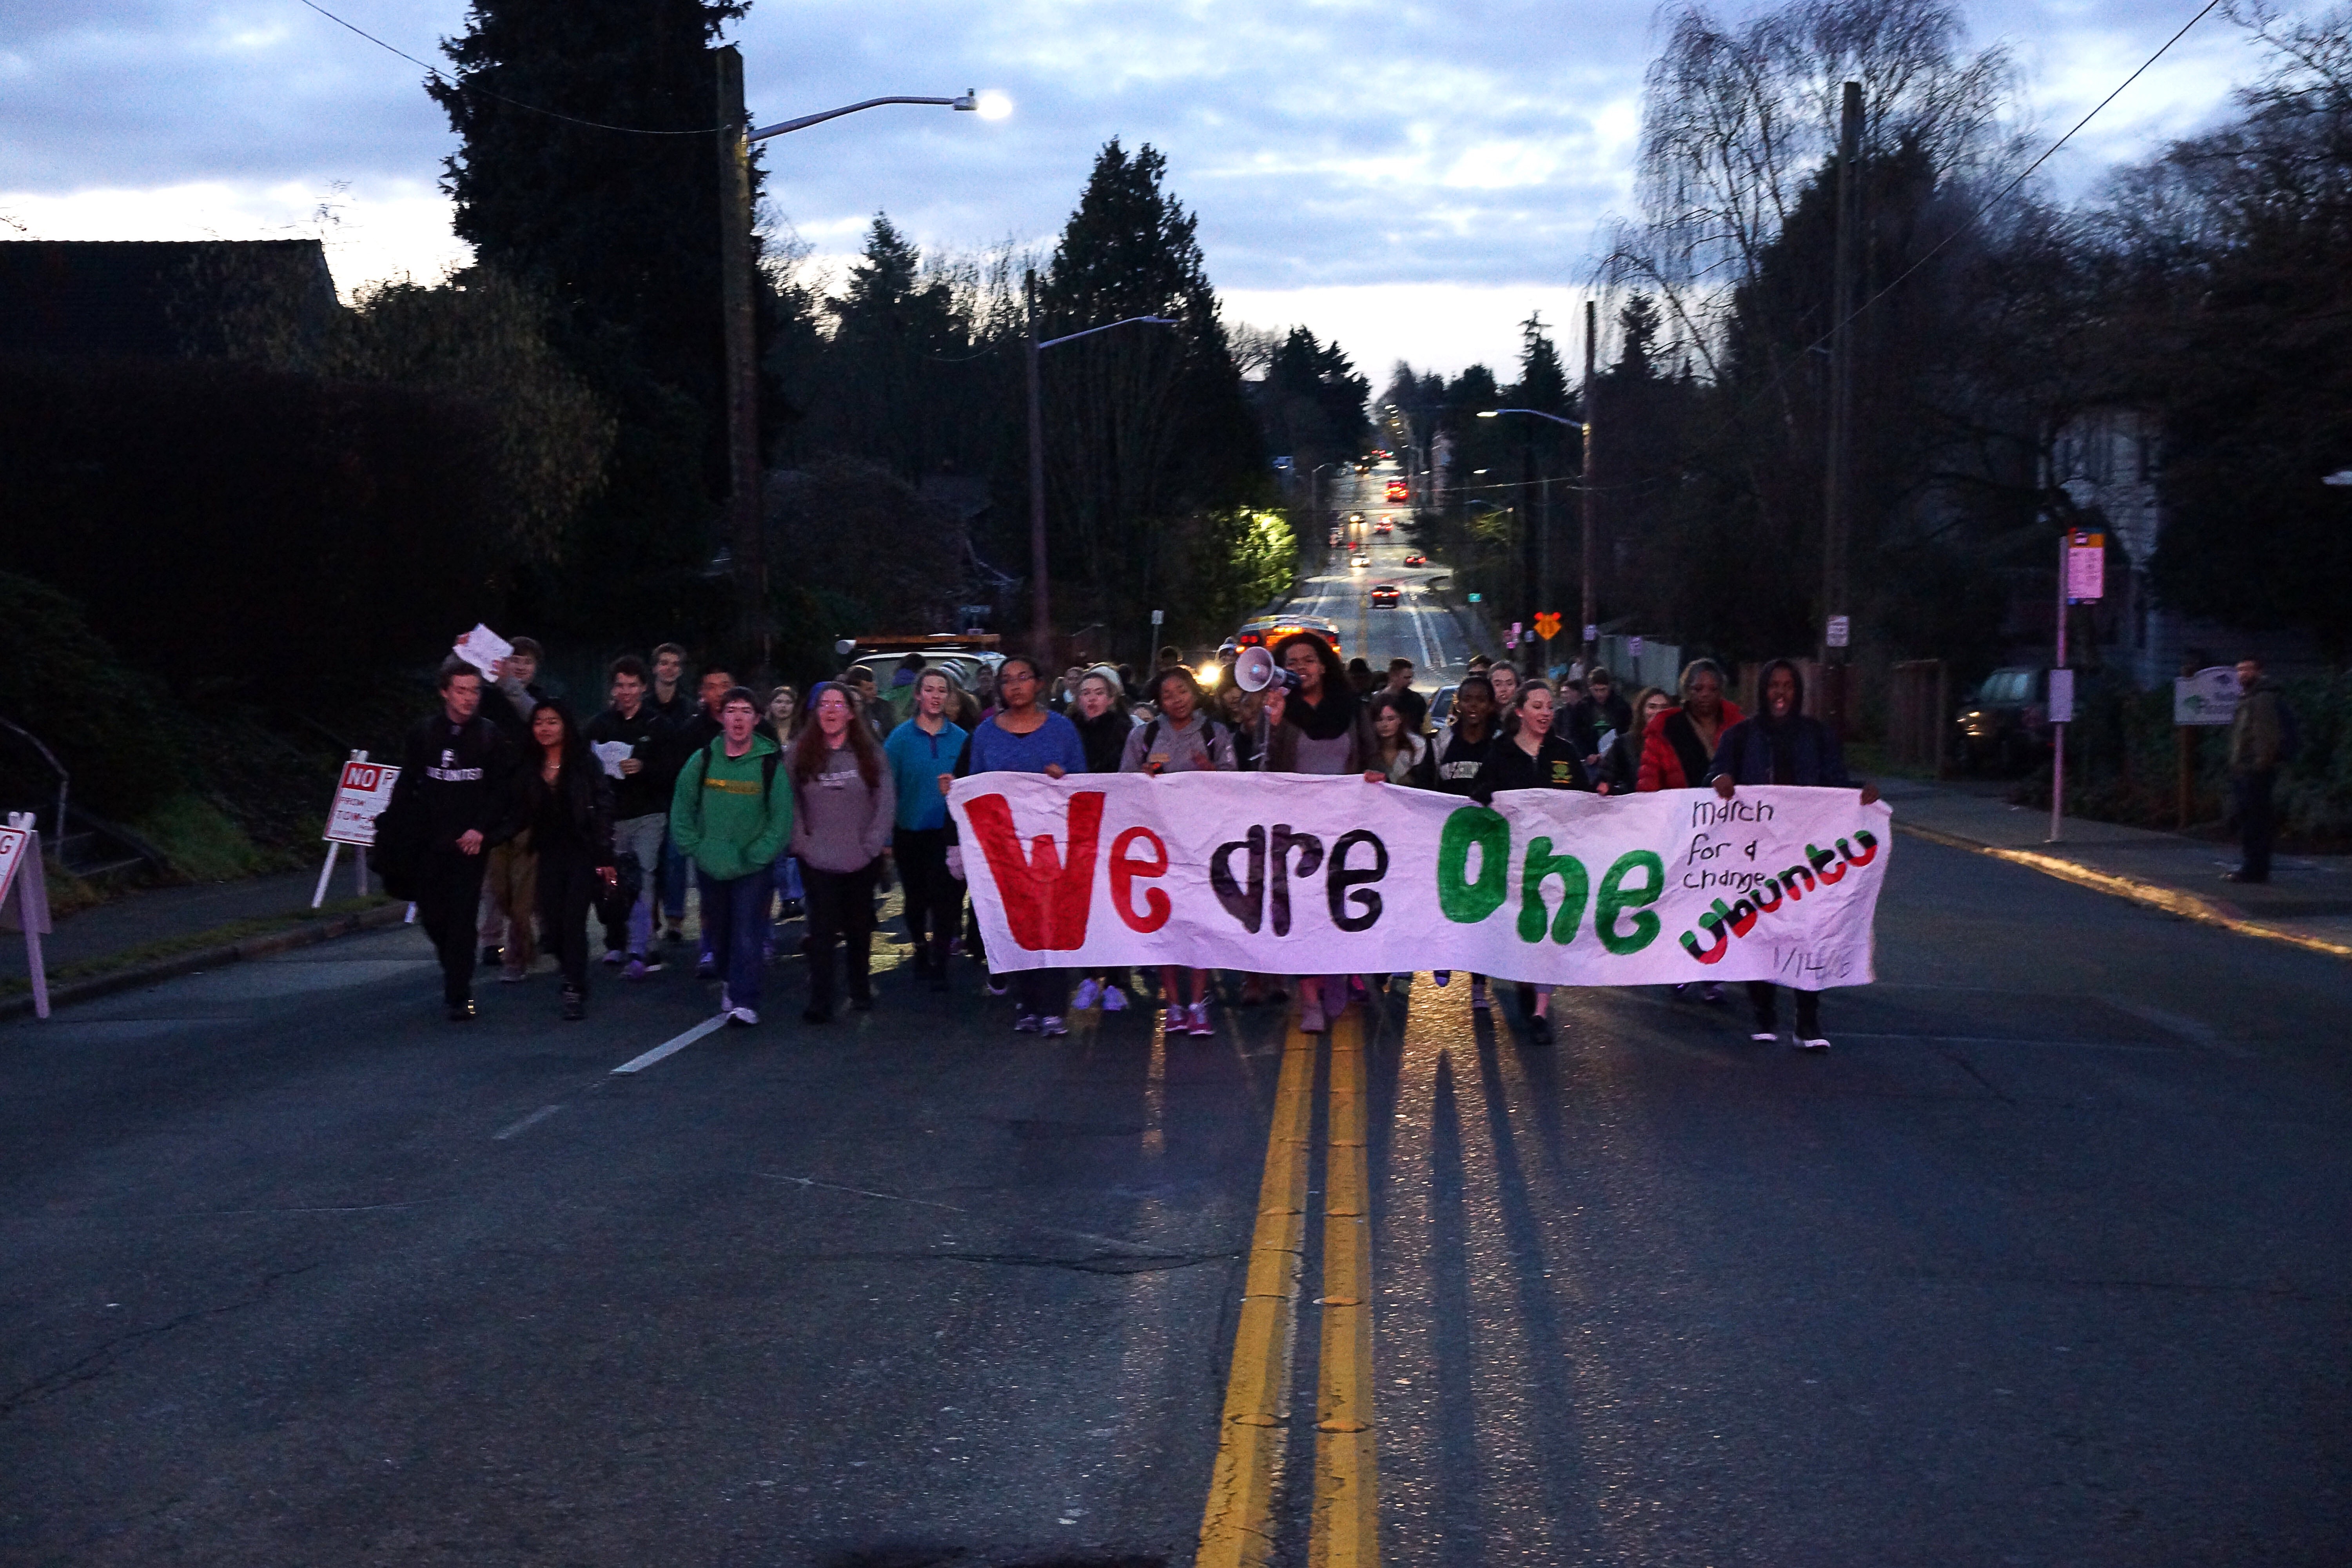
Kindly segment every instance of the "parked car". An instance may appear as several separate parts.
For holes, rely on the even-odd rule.
[[[2003,772],[2022,772],[2042,761],[2051,752],[2053,731],[2048,720],[2046,668],[2039,667],[2006,667],[1993,670],[1972,696],[1964,700],[1956,718],[1956,753],[1962,765],[1971,770],[1989,767]]]

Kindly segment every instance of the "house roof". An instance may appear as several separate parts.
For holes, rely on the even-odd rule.
[[[66,357],[215,358],[297,350],[315,342],[340,309],[321,245],[316,240],[99,242],[25,240],[0,242],[0,353]]]

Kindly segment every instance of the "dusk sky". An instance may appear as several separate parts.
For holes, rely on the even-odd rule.
[[[1475,359],[1507,366],[1530,309],[1565,325],[1577,316],[1602,222],[1628,210],[1641,80],[1657,37],[1649,0],[1543,4],[1108,4],[1008,0],[992,5],[761,0],[739,29],[753,115],[763,122],[877,94],[997,89],[1015,105],[1000,122],[928,108],[877,110],[770,144],[771,201],[835,277],[874,212],[885,210],[927,248],[1050,244],[1103,141],[1150,142],[1169,157],[1171,187],[1192,210],[1229,320],[1275,327],[1299,321],[1339,340],[1377,381],[1398,356],[1449,373]],[[463,258],[436,181],[454,141],[412,66],[291,0],[15,0],[0,13],[0,211],[22,236],[53,238],[256,237],[322,233],[341,287],[403,272],[431,279]],[[1969,9],[1977,44],[2006,40],[2021,62],[2028,121],[2046,145],[2194,14],[2201,0],[1996,0]],[[2255,67],[2243,34],[2215,13],[2050,165],[2054,188],[2068,195],[2219,113]],[[321,0],[354,24],[424,59],[465,23],[458,0]],[[340,220],[321,229],[312,214],[331,199]]]

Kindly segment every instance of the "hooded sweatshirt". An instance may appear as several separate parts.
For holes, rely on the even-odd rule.
[[[728,757],[723,736],[685,756],[672,796],[669,814],[669,837],[677,852],[716,880],[728,880],[769,870],[789,837],[793,820],[792,784],[773,740],[754,730],[749,751],[741,757]]]
[[[1736,784],[1769,784],[1851,787],[1838,741],[1821,721],[1803,713],[1804,686],[1795,664],[1782,658],[1767,665],[1759,679],[1759,691],[1768,689],[1773,672],[1786,668],[1796,684],[1796,700],[1786,718],[1774,720],[1768,705],[1723,731],[1706,780],[1727,776]]]

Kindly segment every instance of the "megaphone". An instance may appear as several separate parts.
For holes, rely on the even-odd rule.
[[[1276,679],[1278,668],[1270,651],[1263,646],[1254,645],[1241,650],[1234,660],[1232,674],[1235,684],[1245,692],[1255,693],[1264,690]]]

